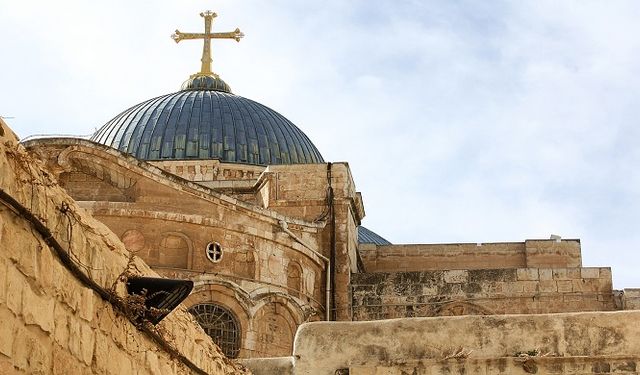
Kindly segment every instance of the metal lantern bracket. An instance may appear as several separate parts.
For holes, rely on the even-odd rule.
[[[141,318],[149,321],[154,325],[158,323],[180,304],[190,293],[193,288],[193,281],[150,277],[130,277],[126,283],[128,294],[132,296],[136,295],[144,297],[145,312]]]

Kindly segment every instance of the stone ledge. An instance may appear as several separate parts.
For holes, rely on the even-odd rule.
[[[434,360],[444,358],[447,351],[461,347],[473,351],[470,358],[486,359],[505,357],[537,349],[544,353],[550,352],[562,357],[583,357],[637,356],[640,351],[640,311],[619,311],[528,315],[501,315],[395,319],[378,321],[352,322],[317,322],[304,324],[299,328],[295,340],[293,353],[296,358],[296,373],[333,374],[336,369],[354,367],[383,367],[411,361]]]
[[[597,374],[601,373],[626,374],[638,374],[640,356],[617,356],[583,357],[579,356],[567,357],[542,356],[522,357],[504,357],[480,359],[463,357],[437,360],[411,361],[393,366],[355,366],[349,368],[349,375],[398,375],[409,374],[418,375],[437,374],[460,373],[478,375],[488,375],[507,374],[512,375],[536,373],[545,374]]]
[[[236,360],[236,362],[250,369],[254,375],[294,375],[294,357],[274,357],[272,358],[258,358],[242,359]]]

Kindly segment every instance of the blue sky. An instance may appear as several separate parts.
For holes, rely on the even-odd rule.
[[[548,238],[551,233],[582,240],[584,266],[612,266],[615,288],[640,286],[639,258],[640,236],[640,127],[640,3],[636,1],[288,1],[122,1],[97,2],[65,1],[0,2],[0,31],[3,36],[0,70],[0,115],[14,117],[7,120],[19,136],[42,133],[88,134],[123,110],[146,99],[177,90],[182,82],[199,68],[200,42],[175,43],[168,37],[175,30],[198,31],[203,27],[198,12],[210,8],[219,14],[214,27],[221,32],[240,27],[247,37],[239,44],[225,40],[214,44],[214,68],[231,86],[235,93],[258,101],[284,114],[306,132],[328,161],[349,161],[358,189],[363,193],[367,215],[364,224],[395,243],[482,242],[521,241],[528,238]]]

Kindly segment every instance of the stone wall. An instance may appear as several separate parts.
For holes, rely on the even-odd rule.
[[[294,300],[289,306],[298,305],[297,316],[317,312],[316,317],[305,316],[303,320],[325,316],[325,261],[316,255],[314,250],[329,258],[335,247],[335,306],[330,307],[338,320],[351,320],[350,274],[357,269],[357,227],[364,215],[361,196],[356,189],[347,163],[282,165],[265,167],[221,164],[215,161],[167,161],[147,163],[106,147],[82,140],[61,138],[28,141],[26,146],[45,160],[73,197],[82,201],[81,205],[118,234],[129,248],[135,251],[163,275],[214,274],[231,281],[234,286],[229,292],[250,296],[251,303],[259,307],[265,289],[272,295],[278,293]],[[213,242],[220,244],[225,254],[222,260],[213,264],[204,258],[205,248]],[[286,222],[290,233],[282,229],[280,222]],[[333,187],[333,199],[329,199],[329,186]],[[247,353],[256,351],[254,347],[245,347]],[[243,332],[253,331],[252,327],[243,327]],[[243,311],[232,311],[239,316]],[[254,289],[244,289],[251,284]]]
[[[140,258],[132,257],[118,238],[106,227],[86,214],[65,192],[39,162],[26,153],[0,121],[0,189],[33,215],[32,219],[43,225],[38,228],[5,199],[0,204],[0,338],[0,374],[64,374],[87,373],[110,374],[189,374],[199,370],[213,374],[240,374],[246,372],[229,363],[184,307],[179,307],[154,328],[148,325],[141,330],[130,321],[131,312],[114,307],[132,308],[123,284],[129,275],[156,275]],[[66,254],[68,261],[61,261],[61,254]],[[90,281],[81,281],[80,275]]]
[[[557,374],[575,375],[602,374],[633,375],[638,374],[638,356],[609,356],[594,358],[585,357],[577,358],[564,358],[542,357],[532,359],[508,357],[492,359],[467,359],[461,360],[457,358],[434,360],[415,361],[395,366],[354,366],[349,369],[348,375],[404,375],[408,374],[417,375],[461,374],[470,375],[498,375]]]
[[[365,268],[366,272],[398,272],[459,269],[533,268],[568,268],[581,266],[581,257],[580,242],[576,240],[527,240],[523,242],[490,243],[432,244],[388,245],[377,246],[373,244],[360,244],[359,249]]]
[[[640,369],[640,327],[637,323],[640,318],[640,311],[528,315],[440,317],[432,318],[409,318],[370,322],[319,322],[302,325],[296,337],[293,356],[295,360],[293,374],[333,375],[338,374],[374,375],[383,374],[469,374],[473,375],[504,374],[599,374],[603,373],[638,374]],[[261,367],[251,362],[250,366]]]
[[[403,317],[434,316],[444,315],[546,313],[584,311],[606,311],[615,309],[612,287],[611,272],[609,268],[521,268],[515,269],[458,270],[386,273],[364,273],[352,275],[353,313],[353,320],[370,320]]]
[[[622,295],[622,308],[626,310],[640,310],[640,288],[624,288]]]
[[[251,201],[280,214],[314,223],[324,223],[319,239],[312,243],[315,249],[328,258],[332,255],[332,231],[335,231],[335,281],[334,286],[335,304],[332,308],[332,313],[336,320],[351,320],[350,274],[357,269],[357,227],[364,216],[364,209],[361,196],[356,190],[354,181],[347,163],[334,163],[330,164],[317,164],[277,165],[269,166],[258,180],[255,196]],[[333,190],[333,201],[329,202],[329,185]],[[318,280],[318,290],[324,285],[324,280]],[[234,190],[224,190],[224,194],[233,194]],[[331,219],[331,214],[335,216],[335,221]]]
[[[214,180],[210,188],[186,180],[108,148],[80,140],[49,139],[30,143],[30,151],[40,154],[61,177],[74,173],[75,180],[63,179],[64,186],[72,196],[85,200],[78,203],[119,236],[127,248],[141,257],[159,273],[166,277],[190,279],[196,282],[193,294],[185,303],[188,308],[204,304],[218,306],[230,312],[236,322],[240,351],[232,353],[241,357],[272,356],[290,353],[296,326],[305,321],[324,318],[324,288],[325,262],[310,249],[324,253],[329,250],[323,243],[326,224],[305,221],[304,209],[294,205],[290,212],[299,214],[292,217],[269,209],[276,194],[270,195],[258,205],[234,198],[228,194],[245,195],[254,194],[252,180]],[[199,170],[192,160],[155,163],[174,172]],[[321,171],[322,185],[308,189],[317,188],[324,204],[326,200],[326,166],[310,166]],[[212,260],[207,254],[210,246],[218,247],[220,258]],[[260,175],[260,186],[268,186],[273,175]],[[297,189],[302,189],[304,178],[290,176]],[[283,230],[281,222],[287,223],[288,232]],[[184,178],[205,178],[187,174]],[[227,166],[212,164],[224,171]],[[295,168],[301,176],[305,168]],[[90,177],[101,182],[89,183]],[[124,194],[116,200],[118,190]],[[247,166],[257,170],[265,168]],[[79,183],[81,175],[86,181]]]

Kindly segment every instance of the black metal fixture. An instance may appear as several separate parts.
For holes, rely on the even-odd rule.
[[[150,277],[130,277],[127,282],[127,288],[129,296],[141,297],[139,300],[144,303],[144,308],[140,309],[133,307],[132,308],[138,316],[136,319],[142,319],[147,320],[153,324],[157,324],[182,302],[190,293],[193,288],[193,281]]]

